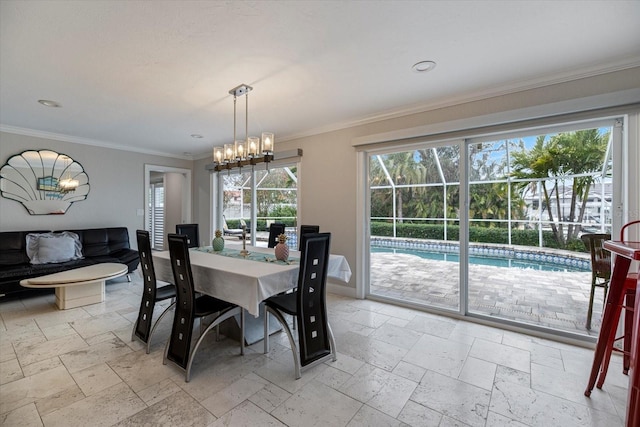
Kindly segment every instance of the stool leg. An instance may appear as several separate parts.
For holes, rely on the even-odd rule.
[[[600,370],[597,382],[596,387],[600,389],[603,385],[606,378],[607,373],[610,360],[613,349],[613,345],[616,337],[616,332],[622,308],[622,304],[618,304],[614,307],[613,316],[613,324],[609,327],[611,328],[605,345],[606,345],[604,356],[600,365]]]
[[[625,326],[624,328],[625,332],[623,348],[624,352],[623,361],[623,373],[627,376],[630,366],[630,357],[632,341],[633,327],[633,322],[634,312],[633,307],[635,307],[635,289],[633,293],[627,293],[626,298],[625,322]]]
[[[624,302],[625,284],[627,273],[631,260],[624,257],[619,257],[615,264],[610,283],[609,291],[605,303],[602,323],[596,347],[594,354],[594,358],[587,386],[584,395],[589,397],[598,377],[607,348],[612,344],[615,337],[615,328],[617,325],[621,306]]]

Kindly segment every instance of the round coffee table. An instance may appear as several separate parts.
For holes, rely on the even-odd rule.
[[[68,309],[103,302],[105,299],[105,284],[106,280],[116,278],[127,274],[128,269],[127,265],[118,263],[102,263],[29,279],[25,279],[20,282],[21,286],[32,288],[55,288],[56,298],[56,304],[59,309]]]

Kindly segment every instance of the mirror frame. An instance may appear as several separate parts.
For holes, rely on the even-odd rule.
[[[0,195],[5,198],[16,201],[22,204],[30,215],[40,215],[64,214],[73,203],[86,199],[90,191],[89,178],[81,164],[76,161],[68,155],[47,149],[40,150],[26,150],[19,154],[11,156],[0,169]]]

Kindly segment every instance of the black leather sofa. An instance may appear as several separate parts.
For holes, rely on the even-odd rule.
[[[138,252],[130,248],[128,229],[123,227],[73,230],[61,230],[56,232],[69,231],[77,234],[82,244],[82,252],[83,258],[66,262],[45,264],[31,264],[26,251],[26,236],[30,233],[46,233],[50,230],[30,231],[0,232],[0,296],[5,296],[13,293],[34,291],[34,289],[22,287],[19,283],[23,279],[45,275],[99,263],[113,262],[127,264],[129,274],[137,269],[139,262]]]

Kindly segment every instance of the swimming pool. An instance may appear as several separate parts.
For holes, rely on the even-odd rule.
[[[484,265],[508,268],[531,269],[543,271],[557,271],[580,272],[591,271],[589,259],[569,254],[551,253],[546,253],[538,250],[518,249],[511,247],[501,247],[493,245],[478,245],[469,247],[469,263],[477,265]],[[459,262],[458,243],[442,242],[433,242],[417,240],[389,239],[377,239],[371,238],[371,252],[381,252],[407,254],[417,256],[426,259],[455,262]]]

